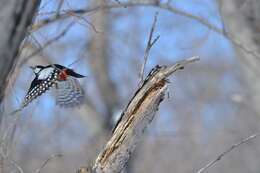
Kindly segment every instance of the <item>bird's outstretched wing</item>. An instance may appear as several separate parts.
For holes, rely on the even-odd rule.
[[[49,75],[45,80],[40,80],[36,78],[33,80],[27,93],[21,106],[21,108],[23,108],[27,106],[28,104],[41,95],[48,90],[53,86],[54,86],[57,81],[57,79],[58,71],[55,71]]]
[[[43,80],[38,80],[36,76],[33,81],[32,81],[29,89],[27,93],[27,96],[35,87],[43,82]]]
[[[56,104],[62,107],[76,107],[82,105],[84,101],[85,96],[84,91],[80,85],[79,81],[76,79],[72,77],[68,77],[66,81],[61,81],[57,82],[56,89],[56,93],[55,91],[56,97]]]

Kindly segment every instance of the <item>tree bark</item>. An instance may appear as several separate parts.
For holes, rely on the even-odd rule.
[[[13,0],[0,0],[0,34],[1,32],[0,39],[0,104],[3,100],[6,86],[7,86],[9,75],[13,68],[16,61],[17,55],[19,48],[20,44],[25,36],[27,27],[30,25],[35,12],[41,0],[19,0],[21,1]]]
[[[183,69],[186,64],[193,62],[198,60],[197,56],[189,59],[181,61],[169,67],[163,66],[164,67],[157,66],[151,71],[143,83],[141,87],[137,90],[135,94],[122,114],[118,124],[115,128],[111,138],[107,143],[103,151],[98,156],[92,169],[85,169],[81,168],[78,172],[87,171],[85,172],[106,173],[119,173],[123,169],[127,162],[131,154],[140,140],[146,128],[150,124],[154,117],[156,112],[159,108],[159,105],[164,98],[165,93],[167,86],[168,81],[167,79],[170,75],[178,70]]]
[[[18,51],[19,51],[19,47],[26,34],[27,27],[31,24],[35,12],[41,1],[39,0],[0,0],[0,41],[0,104],[2,103],[5,93],[6,88],[12,71],[14,68],[17,57]],[[0,171],[4,173],[4,158],[0,156]],[[3,113],[3,107],[1,104],[0,117],[0,123],[3,116],[2,111]]]

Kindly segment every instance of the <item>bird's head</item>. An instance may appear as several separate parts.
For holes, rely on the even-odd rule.
[[[36,75],[44,68],[44,66],[38,65],[36,66],[30,66],[30,67]]]

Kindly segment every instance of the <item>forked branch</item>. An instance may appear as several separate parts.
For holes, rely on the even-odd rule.
[[[152,47],[158,40],[160,36],[159,35],[154,39],[153,40],[153,35],[155,28],[157,20],[158,12],[156,12],[154,16],[154,18],[152,26],[150,30],[149,36],[147,44],[145,51],[144,57],[144,61],[141,68],[140,77],[140,83],[144,82],[143,81],[145,68],[148,58],[150,50]]]

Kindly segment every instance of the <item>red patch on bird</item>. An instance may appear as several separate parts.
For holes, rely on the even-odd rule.
[[[58,78],[60,80],[64,80],[62,81],[67,80],[68,74],[67,73],[67,69],[64,69],[60,71]]]

